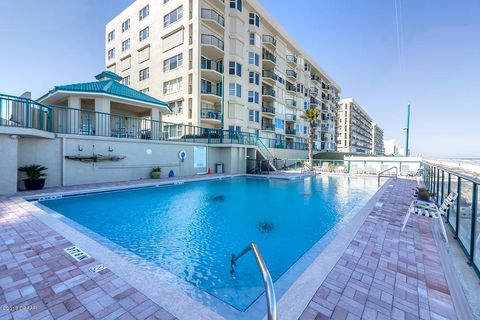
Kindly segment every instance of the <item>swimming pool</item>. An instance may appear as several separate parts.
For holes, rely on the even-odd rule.
[[[251,242],[256,242],[275,282],[310,248],[349,213],[365,204],[378,189],[376,179],[339,176],[333,177],[319,176],[315,178],[288,180],[242,177],[122,191],[67,197],[39,202],[44,205],[150,262],[154,263],[241,311],[246,310],[263,292],[263,282],[252,254],[243,257],[237,264],[235,276],[230,275],[230,258],[232,253],[237,253]]]

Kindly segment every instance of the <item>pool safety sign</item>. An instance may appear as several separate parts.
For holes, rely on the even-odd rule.
[[[207,159],[207,148],[205,147],[194,147],[194,168],[205,168],[208,166],[206,165]]]

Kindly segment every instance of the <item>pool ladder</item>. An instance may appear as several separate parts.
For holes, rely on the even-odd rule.
[[[232,254],[230,262],[231,266],[230,273],[233,275],[235,272],[234,266],[236,266],[236,261],[244,255],[251,250],[254,254],[258,266],[262,275],[263,279],[266,297],[267,305],[267,320],[277,320],[277,306],[273,281],[268,270],[259,250],[256,244],[252,242],[239,253],[236,255]]]
[[[383,177],[389,177],[392,175],[383,175],[384,173],[389,171],[393,169],[395,169],[395,179],[399,178],[398,177],[398,167],[394,166],[393,166],[378,173],[378,186],[380,186],[380,178]]]

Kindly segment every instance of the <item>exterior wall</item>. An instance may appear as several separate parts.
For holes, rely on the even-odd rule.
[[[9,135],[4,135],[0,134],[0,144],[2,152],[2,161],[0,161],[0,171],[1,175],[0,182],[0,194],[5,193],[12,193],[16,192],[17,179],[18,175],[17,171],[18,167],[17,162],[17,150],[18,140],[15,138],[13,138]]]
[[[351,98],[340,100],[338,104],[336,124],[337,151],[341,152],[352,153],[371,154],[373,149],[372,130],[372,121],[368,114]]]
[[[137,0],[106,25],[106,68],[124,77],[130,77],[130,85],[137,90],[148,89],[149,94],[171,104],[175,113],[163,120],[212,128],[220,128],[222,115],[221,104],[222,73],[224,77],[224,129],[240,130],[259,134],[259,136],[297,142],[308,142],[308,123],[301,118],[305,109],[313,106],[321,110],[315,145],[318,150],[335,151],[335,110],[340,88],[283,29],[256,0],[243,1],[243,9],[230,8],[230,1],[212,0],[183,0],[169,1]],[[182,18],[168,27],[164,27],[164,16],[181,6],[183,11]],[[172,70],[164,71],[164,61],[180,53],[183,55],[182,65]],[[176,93],[164,93],[164,82],[179,78],[182,84]],[[229,62],[241,64],[241,75],[229,74]],[[232,96],[228,87],[232,84],[241,86],[241,97]],[[149,5],[149,16],[139,22],[139,10]],[[249,24],[249,13],[257,14],[260,22],[259,26]],[[139,32],[149,26],[149,38],[139,42]],[[149,67],[149,79],[139,81],[139,71]],[[249,83],[249,72],[259,74],[259,84]],[[259,65],[249,63],[249,52],[258,55]],[[122,23],[130,18],[130,29],[122,33]],[[122,42],[130,38],[130,48],[122,53]],[[248,102],[249,91],[258,95],[258,101]],[[263,36],[273,36],[277,45],[263,40]],[[218,39],[221,47],[208,43],[210,39]],[[275,63],[265,57],[264,50],[268,50],[270,56],[274,57]],[[274,91],[274,97],[262,93],[268,88]],[[108,34],[115,29],[115,36],[112,41],[108,41]],[[115,56],[109,60],[108,51],[115,48]],[[250,33],[254,34],[255,43],[250,45]],[[249,117],[249,112],[253,112],[253,122]],[[270,107],[274,108],[274,112],[268,112]],[[146,59],[145,50],[150,52]],[[286,86],[287,80],[293,86]],[[215,66],[223,66],[223,71]]]
[[[372,138],[373,144],[371,152],[374,155],[385,155],[384,140],[384,132],[376,123],[372,123]]]
[[[308,151],[304,150],[299,150],[283,149],[269,148],[270,153],[276,158],[279,159],[307,159],[308,157]]]

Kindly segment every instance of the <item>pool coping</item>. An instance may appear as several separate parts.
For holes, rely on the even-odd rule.
[[[233,316],[241,314],[247,316],[258,311],[264,304],[264,293],[243,313],[217,298],[213,297],[223,304],[221,314],[199,301],[191,297],[177,286],[172,284],[165,278],[165,274],[159,275],[128,260],[87,234],[83,233],[74,227],[33,204],[28,204],[35,207],[34,214],[43,222],[101,262],[107,265],[116,274],[156,303],[180,319],[189,319],[193,313],[199,319],[224,319],[224,316]],[[333,239],[323,246],[322,250],[289,286],[278,301],[278,312],[287,319],[299,317],[305,308],[317,289],[334,266],[387,187],[389,179],[375,193],[359,210],[354,210],[353,216],[343,225],[339,226],[339,230],[331,230],[316,242],[299,260],[312,253],[312,249],[328,235],[333,232]],[[238,177],[253,177],[272,179],[292,180],[306,177],[289,177],[239,174],[241,175],[225,175],[173,181],[152,182],[131,186],[118,186],[92,189],[88,192],[81,190],[43,194],[45,198],[103,192],[107,192],[170,185],[182,183],[224,179]],[[36,200],[44,197],[30,195],[24,200]],[[278,279],[276,283],[288,276],[290,268]],[[152,284],[156,282],[159,286],[157,290],[151,290]],[[298,264],[298,260],[294,265]]]

